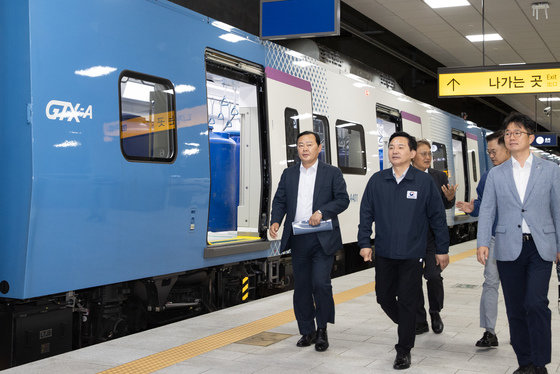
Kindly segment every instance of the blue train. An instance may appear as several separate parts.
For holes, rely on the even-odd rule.
[[[5,119],[0,127],[0,148],[5,157],[0,170],[3,180],[0,197],[0,369],[120,336],[163,323],[253,299],[291,287],[290,255],[278,253],[279,243],[267,237],[271,201],[283,169],[297,161],[296,134],[303,130],[320,132],[325,149],[320,158],[343,170],[352,203],[341,219],[345,247],[337,256],[334,272],[339,275],[360,262],[355,247],[360,196],[370,175],[389,164],[384,156],[390,134],[399,129],[433,142],[434,167],[447,172],[452,183],[459,183],[458,200],[471,200],[478,178],[490,165],[485,153],[485,129],[406,96],[387,81],[359,76],[348,67],[330,64],[268,42],[164,0],[70,1],[0,0],[0,79],[3,89],[0,109]],[[447,219],[454,237],[472,237],[477,220],[450,209]]]

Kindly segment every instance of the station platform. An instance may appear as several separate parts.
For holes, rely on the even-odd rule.
[[[336,308],[336,324],[328,326],[330,348],[325,352],[316,352],[313,346],[302,348],[295,346],[299,336],[292,308],[292,291],[251,302],[42,360],[6,370],[6,374],[29,373],[157,373],[308,373],[396,373],[391,367],[395,356],[394,346],[397,340],[396,326],[385,314],[376,302],[374,290],[374,268],[333,279]],[[509,339],[508,325],[501,290],[496,330],[500,347],[488,349],[477,348],[474,344],[482,335],[483,331],[479,326],[479,302],[483,279],[483,267],[476,261],[475,240],[450,247],[451,263],[443,273],[445,290],[445,304],[441,314],[445,327],[442,334],[436,335],[432,331],[418,336],[412,352],[412,365],[408,373],[456,374],[479,373],[512,373],[518,366]],[[549,296],[553,330],[552,363],[547,366],[549,373],[560,373],[560,317],[558,307],[558,281],[554,272],[551,278]]]

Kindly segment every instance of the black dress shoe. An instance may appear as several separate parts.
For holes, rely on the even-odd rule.
[[[314,332],[310,334],[301,335],[303,336],[298,340],[298,341],[296,345],[299,347],[305,347],[309,346],[314,343],[315,343],[316,339],[316,333]]]
[[[534,372],[537,374],[548,374],[548,372],[545,366],[540,367],[536,366],[534,369],[536,370]]]
[[[398,351],[394,362],[393,368],[397,370],[408,369],[411,365],[411,357],[410,352],[408,353],[400,353]]]
[[[439,314],[439,312],[430,312],[432,329],[434,333],[438,334],[442,333],[443,329],[444,329],[444,325],[441,318]]]
[[[478,347],[494,347],[499,345],[497,337],[498,336],[487,331],[485,331],[482,338],[474,344]]]
[[[415,334],[418,335],[425,333],[429,331],[429,327],[427,322],[422,322],[424,323],[417,323],[416,326],[415,330]]]
[[[527,365],[523,365],[513,372],[513,374],[534,374],[535,372],[535,367],[531,364]]]
[[[329,346],[328,338],[326,328],[318,328],[317,331],[315,346],[315,350],[319,352],[321,352],[326,351]]]

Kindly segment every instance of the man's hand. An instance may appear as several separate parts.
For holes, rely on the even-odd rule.
[[[449,262],[449,255],[447,254],[437,254],[435,255],[436,259],[436,265],[439,265],[442,271],[448,266]]]
[[[485,265],[488,258],[489,248],[485,246],[480,246],[482,247],[478,247],[477,252],[477,259],[480,264]]]
[[[364,262],[371,262],[372,260],[372,252],[373,254],[372,248],[361,248],[360,253],[364,260]]]
[[[311,226],[315,226],[319,225],[322,218],[322,213],[321,213],[318,211],[317,211],[310,217],[309,222],[309,223]]]
[[[269,233],[271,238],[276,239],[278,230],[279,230],[279,223],[274,223],[270,226]]]
[[[474,209],[474,200],[473,198],[470,202],[466,202],[460,201],[456,203],[457,208],[463,212],[469,214],[467,213],[472,213]]]
[[[556,261],[554,262],[559,263],[560,263],[560,252],[558,253],[557,254]]]
[[[448,201],[452,201],[455,197],[456,191],[458,187],[458,184],[454,185],[452,185],[448,184],[447,186],[443,185],[442,184],[441,188],[444,194]]]

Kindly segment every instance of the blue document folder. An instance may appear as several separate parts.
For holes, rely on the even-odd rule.
[[[330,231],[333,229],[332,224],[332,220],[331,219],[324,221],[320,221],[320,224],[315,226],[310,225],[308,221],[301,221],[292,223],[293,234],[298,235],[311,233],[325,231]]]

